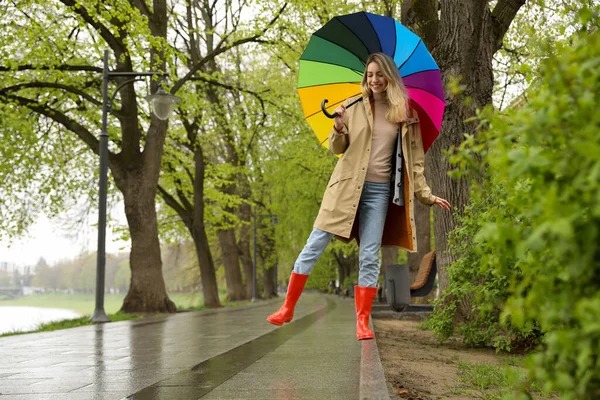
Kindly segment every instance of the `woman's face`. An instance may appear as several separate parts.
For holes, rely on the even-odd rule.
[[[372,91],[374,93],[381,93],[387,89],[388,82],[380,68],[379,64],[373,60],[367,67],[367,82],[368,86]]]

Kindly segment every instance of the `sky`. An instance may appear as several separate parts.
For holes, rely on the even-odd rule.
[[[97,247],[97,214],[91,214],[91,219],[81,231],[75,234],[61,227],[59,221],[54,221],[43,215],[39,218],[29,231],[28,235],[19,240],[15,240],[11,245],[8,241],[0,241],[0,262],[7,262],[25,266],[35,265],[43,257],[50,266],[61,260],[74,259],[83,252],[95,252]],[[107,227],[106,253],[116,253],[124,249],[128,251],[130,246],[129,242],[122,241]],[[113,207],[113,213],[111,217],[125,223],[124,214],[121,207]]]

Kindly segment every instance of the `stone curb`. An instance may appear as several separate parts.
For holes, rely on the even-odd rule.
[[[362,340],[362,346],[360,372],[360,377],[359,400],[390,400],[389,394],[382,364],[379,355],[376,340],[376,338],[369,340]],[[373,325],[371,321],[371,329],[373,329]]]

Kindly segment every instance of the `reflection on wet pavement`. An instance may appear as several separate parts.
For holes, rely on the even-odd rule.
[[[360,342],[356,342],[354,329],[355,319],[353,300],[306,293],[299,302],[294,321],[279,328],[265,322],[265,317],[278,308],[282,299],[272,302],[262,302],[255,306],[237,310],[220,310],[216,312],[194,312],[64,330],[0,338],[0,396],[1,400],[92,399],[260,399],[342,399],[357,398],[360,373]]]

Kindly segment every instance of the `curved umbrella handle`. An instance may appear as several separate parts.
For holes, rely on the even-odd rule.
[[[331,114],[326,110],[325,105],[328,101],[327,99],[323,99],[321,103],[321,107],[322,111],[328,118],[332,119],[338,116],[338,113],[336,112],[332,114]],[[351,103],[346,106],[345,108],[347,109],[351,107],[358,102],[362,100],[362,97],[359,97],[359,98],[355,100]]]
[[[321,103],[321,107],[322,111],[328,118],[333,119],[338,116],[338,113],[336,112],[332,114],[331,114],[326,110],[325,105],[328,101],[327,99],[323,99]]]

